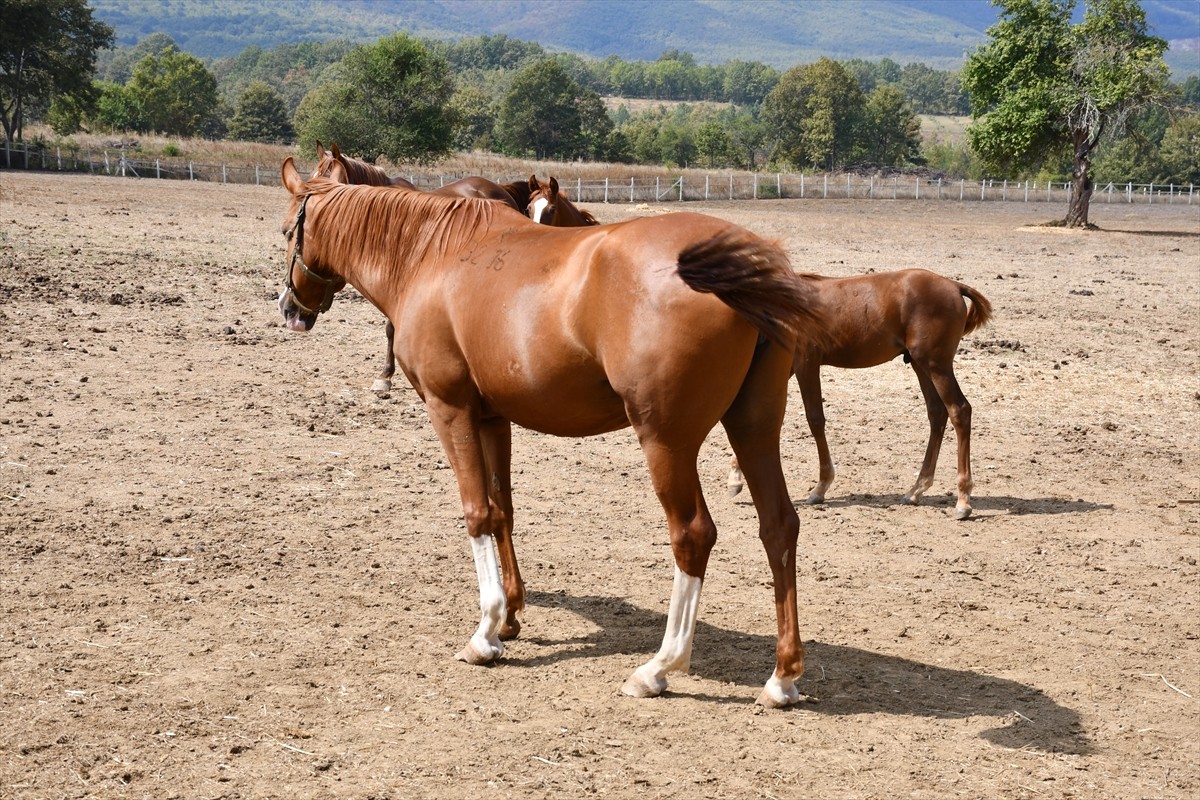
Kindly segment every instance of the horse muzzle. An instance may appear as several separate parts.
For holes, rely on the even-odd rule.
[[[293,293],[290,289],[285,289],[278,298],[278,306],[287,327],[291,330],[301,332],[307,332],[315,325],[318,314],[303,307],[295,299]]]

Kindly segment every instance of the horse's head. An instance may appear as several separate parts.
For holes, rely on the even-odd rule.
[[[311,194],[308,184],[301,178],[292,158],[288,157],[284,162],[281,173],[283,184],[291,194],[291,202],[281,230],[288,240],[284,286],[278,298],[278,305],[288,327],[297,331],[306,331],[312,328],[319,314],[329,309],[335,294],[345,286],[345,280],[336,274],[329,276],[320,274],[319,260],[313,254],[319,251],[310,236],[307,242],[307,263],[305,232]],[[335,160],[330,177],[335,179],[340,166]],[[343,169],[341,173],[343,183],[345,174]]]
[[[554,225],[559,195],[559,186],[555,177],[551,177],[548,184],[539,183],[535,175],[531,175],[528,184],[530,192],[527,214],[533,221],[541,224]]]
[[[315,143],[318,162],[316,167],[310,176],[310,180],[315,178],[324,177],[342,183],[350,183],[345,161],[337,144],[333,143],[330,150],[325,150],[319,140]]]

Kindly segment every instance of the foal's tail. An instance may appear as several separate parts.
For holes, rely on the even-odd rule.
[[[964,334],[969,333],[987,323],[992,318],[992,307],[989,301],[978,290],[961,283],[957,283],[961,295],[971,301],[964,327]]]
[[[743,229],[732,228],[706,241],[691,245],[679,255],[677,272],[686,284],[695,291],[714,294],[748,321],[766,338],[790,350],[794,338],[810,338],[823,335],[824,316],[808,283],[795,274],[785,253],[777,246]]]

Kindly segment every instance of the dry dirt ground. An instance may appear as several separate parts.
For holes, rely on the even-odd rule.
[[[1061,206],[987,203],[793,201],[690,205],[783,241],[798,269],[838,275],[921,265],[972,284],[995,304],[995,322],[963,340],[956,370],[974,409],[975,516],[953,521],[953,435],[949,431],[934,491],[916,508],[898,503],[918,467],[928,429],[915,377],[899,360],[871,370],[824,372],[830,442],[840,470],[825,506],[803,505],[817,468],[794,385],[783,455],[802,521],[799,578],[808,701],[788,711],[763,711],[751,703],[773,667],[774,610],[751,504],[724,496],[728,448],[718,428],[703,450],[701,468],[721,535],[706,581],[691,671],[658,700],[631,700],[618,687],[660,644],[673,571],[663,520],[634,437],[627,432],[574,441],[517,432],[514,447],[517,548],[532,596],[522,635],[490,669],[452,660],[478,622],[478,592],[453,480],[419,400],[405,384],[381,399],[369,391],[383,345],[381,316],[349,291],[307,336],[281,328],[274,302],[282,274],[283,189],[0,172],[0,796],[7,798],[422,798],[426,797],[969,798],[1196,798],[1200,780],[1200,205],[1095,206],[1096,232],[1069,233],[1032,226],[1063,214]],[[603,221],[674,209],[589,205]]]

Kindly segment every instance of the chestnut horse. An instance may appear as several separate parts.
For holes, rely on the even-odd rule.
[[[792,357],[798,339],[819,334],[822,315],[811,302],[810,281],[797,279],[781,249],[728,222],[691,213],[631,220],[598,228],[558,229],[536,224],[498,204],[341,182],[345,171],[335,163],[329,179],[303,180],[290,157],[282,165],[283,184],[291,194],[284,225],[288,243],[285,284],[277,303],[289,329],[307,332],[348,282],[395,323],[397,361],[426,406],[457,481],[480,588],[481,622],[458,658],[473,664],[490,663],[504,654],[503,637],[517,634],[525,595],[512,543],[511,424],[559,436],[588,436],[633,426],[645,455],[654,490],[665,512],[676,565],[663,645],[621,687],[630,696],[656,696],[665,690],[669,673],[689,666],[701,587],[716,531],[702,493],[697,467],[698,450],[717,421],[723,424],[751,490],[773,579],[778,631],[775,668],[758,701],[773,708],[796,702],[805,653],[799,636],[796,579],[797,518],[780,465],[779,443]]]
[[[317,145],[318,164],[310,177],[329,177],[334,163],[339,163],[344,169],[345,183],[381,186],[390,186],[416,190],[415,185],[402,177],[389,177],[385,171],[374,165],[342,154],[337,144],[333,143],[327,152],[318,140]],[[478,176],[472,176],[452,182],[429,192],[432,194],[498,201],[522,213],[526,213],[531,189],[527,181],[499,184]],[[386,345],[384,366],[372,385],[372,391],[383,394],[390,391],[395,370],[395,360],[393,352],[394,328],[390,319],[385,326]]]
[[[590,213],[575,206],[560,188],[556,178],[552,176],[547,184],[541,184],[533,174],[528,181],[529,197],[526,212],[530,218],[539,223],[557,227],[572,227],[591,226],[601,224]]]
[[[958,440],[956,519],[963,520],[971,515],[970,494],[973,488],[970,463],[971,407],[960,388],[953,371],[953,360],[962,336],[985,324],[992,316],[992,305],[980,292],[966,285],[921,269],[839,278],[809,276],[827,316],[830,338],[799,342],[792,365],[802,396],[806,417],[819,453],[819,481],[807,499],[812,504],[822,503],[836,473],[826,439],[820,373],[822,365],[854,369],[878,366],[900,355],[914,368],[925,401],[930,425],[930,435],[920,473],[904,501],[915,505],[932,483],[948,416]],[[730,495],[735,495],[743,488],[736,457],[729,478]]]

